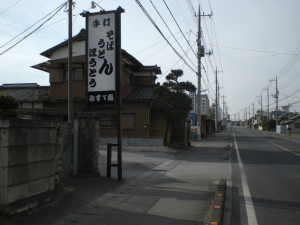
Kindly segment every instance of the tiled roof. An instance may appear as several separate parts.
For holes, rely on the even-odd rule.
[[[147,102],[158,99],[158,94],[154,91],[154,87],[152,86],[150,87],[135,87],[124,99],[124,101],[129,102]]]
[[[159,66],[158,68],[157,65],[149,66],[145,66],[138,60],[133,56],[123,49],[121,49],[121,56],[124,57],[130,61],[134,66],[134,71],[152,71],[157,73],[155,74],[161,74],[161,70]],[[41,55],[50,58],[54,51],[55,51],[63,47],[64,47],[68,46],[68,40],[66,40],[62,42],[41,53]],[[72,41],[85,41],[86,39],[86,31],[85,29],[81,29],[79,33],[77,35],[73,36]],[[33,68],[40,69],[44,71],[47,71],[47,67],[50,65],[48,61],[37,65],[34,65]]]
[[[26,102],[31,102],[38,101],[47,94],[48,87],[34,86],[27,84],[6,84],[1,86],[0,87],[0,94],[8,94],[16,98],[18,101],[23,102],[28,101]]]
[[[282,122],[282,124],[290,124],[291,123],[300,117],[300,114],[298,114],[292,117],[288,120]]]

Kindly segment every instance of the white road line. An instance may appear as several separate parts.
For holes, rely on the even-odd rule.
[[[272,142],[270,142],[271,144],[279,148],[289,152],[290,153],[296,156],[300,157],[300,154],[295,152],[293,152],[293,151],[283,147]]]
[[[248,222],[248,225],[258,225],[257,219],[253,203],[249,188],[245,173],[242,161],[240,155],[234,132],[233,131],[234,142],[237,154],[238,162],[238,163],[240,170],[242,186],[244,197],[245,204]]]

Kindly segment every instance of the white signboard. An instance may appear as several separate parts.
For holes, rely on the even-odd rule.
[[[201,95],[201,115],[208,115],[209,113],[209,101],[207,95]]]
[[[106,104],[104,103],[115,104],[116,102],[116,36],[115,13],[96,14],[94,15],[92,14],[87,17],[87,29],[88,33],[87,48],[87,66],[88,78],[87,82],[88,90],[88,101],[90,105],[97,104]]]
[[[191,113],[195,113],[195,110],[196,106],[195,108],[196,104],[196,93],[194,92],[189,92],[189,97],[191,98],[192,102],[192,109],[190,111]]]

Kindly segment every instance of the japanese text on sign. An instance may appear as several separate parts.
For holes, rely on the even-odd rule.
[[[109,14],[104,14],[90,15],[88,21],[88,47],[87,51],[88,69],[88,101],[91,103],[115,103],[115,81],[116,77],[115,68],[116,65],[115,60],[116,53],[115,52],[115,17],[113,12]]]

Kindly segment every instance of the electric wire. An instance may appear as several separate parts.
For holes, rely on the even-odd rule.
[[[285,65],[279,72],[278,75],[277,73],[278,78],[282,77],[286,74],[287,74],[289,70],[293,67],[300,58],[300,43],[297,48],[294,52],[295,54],[291,56],[291,57]]]
[[[152,0],[149,0],[155,10],[165,25],[169,31],[176,42],[183,52],[185,52],[185,51],[182,46],[175,37],[173,33],[168,25],[163,18],[161,14],[153,3]],[[190,57],[187,56],[189,55],[185,55],[189,60],[194,67],[196,67],[196,66],[190,58]],[[184,37],[186,36],[181,32]],[[190,43],[189,46],[191,47]],[[188,41],[187,41],[188,43],[190,42]]]
[[[245,51],[261,53],[275,54],[282,55],[300,55],[299,51],[298,53],[282,52],[271,51],[255,49],[251,49],[239,47],[228,46],[220,45],[212,45],[215,46],[222,48],[233,49],[231,50]]]
[[[201,14],[201,12],[199,16],[201,17],[202,16],[203,16],[205,25],[207,32],[206,35],[207,33],[208,40],[211,42],[209,43],[213,43],[212,39],[209,32],[208,31],[209,31],[208,26],[206,20],[206,15],[202,15]],[[204,11],[201,4],[200,5],[201,10],[202,8],[202,13]],[[211,15],[207,15],[207,16],[211,17]],[[202,36],[204,39],[203,35]]]
[[[197,23],[196,15],[196,12],[190,0],[186,0],[186,2],[190,11],[192,15],[192,17],[196,25],[197,25],[198,21]]]
[[[183,8],[179,3],[179,0],[176,0],[176,3],[177,7],[181,14],[181,16],[184,20],[187,27],[189,27],[189,29],[192,29],[190,22],[190,20],[189,22],[186,16],[185,12],[183,12]],[[181,3],[183,1],[181,0],[180,0]],[[178,15],[177,17],[179,17]]]
[[[166,0],[163,0],[163,1],[169,12],[175,22],[181,33],[184,37],[186,41],[191,48],[193,52],[195,55],[196,57],[197,55],[193,49],[192,48],[192,47],[182,31],[182,30],[179,25],[173,14],[170,9],[168,5],[165,1]]]
[[[205,74],[203,82],[207,89],[209,93],[207,94],[211,97],[210,95],[213,91],[213,89],[209,80],[208,77],[207,71],[206,71],[204,66],[202,64],[201,66],[203,67]],[[169,7],[168,6],[167,4],[166,6],[168,9],[174,20],[179,27],[178,23],[174,17],[174,16],[171,11]],[[191,11],[193,12],[193,8],[191,3],[187,1],[188,4]],[[190,41],[187,41],[187,43],[190,43]],[[175,66],[177,63],[176,61]],[[216,95],[214,94],[212,94],[212,95]],[[166,4],[165,1],[164,3]],[[193,18],[195,18],[194,16]],[[192,47],[191,49],[193,49]]]
[[[0,11],[0,15],[4,13],[14,6],[22,1],[23,0],[19,0],[17,1],[6,8],[4,10]]]
[[[13,38],[8,41],[2,45],[1,44],[0,48],[2,48],[14,41],[16,39],[23,34],[29,30],[40,22],[46,18],[59,8],[61,7],[61,8],[65,6],[66,2],[65,3],[61,5],[45,16],[43,17],[32,25],[23,31]]]
[[[137,52],[133,53],[133,55],[136,55],[141,53],[149,49],[150,49],[155,46],[163,42],[165,42],[165,40],[163,39],[159,41],[144,48],[145,49],[140,50]],[[174,34],[176,35],[180,33],[181,32],[177,32],[177,33]],[[170,39],[169,38],[170,36],[166,38]]]
[[[218,56],[220,65],[221,66],[221,70],[223,71],[223,67],[220,53],[219,49],[217,34],[215,26],[214,19],[212,19],[212,23],[214,31],[216,43]]]
[[[167,71],[169,71],[175,67],[175,65],[176,65],[182,60],[181,59],[177,60],[173,65],[172,63],[172,66],[168,68],[164,74],[162,74],[162,76],[157,79],[159,79],[168,74],[169,72]],[[185,55],[189,53],[188,52],[192,49],[189,48],[185,53]],[[195,42],[193,45],[194,45],[197,43]]]
[[[141,62],[143,62],[151,58],[161,52],[162,52],[168,48],[168,44],[166,42],[165,46],[161,47],[161,48],[154,52],[150,55],[142,59]]]
[[[14,40],[22,34],[29,30],[31,28],[39,22],[44,19],[48,16],[51,15],[50,17],[45,20],[45,21],[32,31],[23,37],[14,44],[3,51],[0,54],[1,55],[5,54],[8,51],[17,45],[31,35],[39,30],[43,25],[54,17],[67,3],[65,1],[65,3],[61,5],[41,19],[33,25],[28,28],[12,39],[0,47],[1,48],[3,47]],[[55,13],[52,15],[50,14]]]
[[[60,22],[66,20],[66,18],[63,18],[59,20],[50,24],[47,26],[42,27],[37,30],[36,32],[42,31],[43,30]],[[14,40],[16,41],[16,42],[21,40],[22,38],[22,37]],[[2,47],[4,46],[0,46],[0,48]]]
[[[150,21],[152,24],[157,30],[164,39],[165,39],[172,49],[181,60],[195,73],[197,73],[195,69],[190,65],[188,63],[183,57],[183,56],[178,53],[178,52],[165,36],[155,22],[144,7],[140,2],[139,0],[135,0],[135,1],[139,6]]]
[[[191,32],[189,32],[189,41],[190,43],[191,33]],[[187,48],[186,51],[190,50],[189,49],[189,46],[185,47]],[[183,71],[184,67],[185,63],[184,65],[183,63],[182,69]]]
[[[209,92],[213,92],[214,97],[215,96],[214,89],[212,87],[208,77],[208,74],[205,70],[205,75],[206,81],[204,79],[204,82],[206,85]],[[196,15],[195,9],[194,8],[190,0],[186,0],[187,3],[192,14]],[[209,56],[209,61],[212,71],[214,71],[214,67],[210,58]],[[205,47],[206,45],[205,38],[204,38],[202,34],[202,39]],[[205,19],[205,23],[207,31],[209,30],[208,27],[206,20]],[[208,36],[211,42],[212,43],[213,43],[212,40],[208,32]],[[206,57],[204,57],[207,66],[208,68]],[[200,9],[201,7],[203,12],[203,9],[200,3]],[[217,64],[215,59],[214,58],[215,64]],[[194,15],[193,18],[196,18]],[[198,22],[195,19],[196,23]],[[211,10],[211,5],[210,8]],[[199,16],[201,16],[200,14]],[[200,32],[202,33],[202,31]],[[205,82],[207,81],[207,83]],[[211,29],[212,31],[212,28]]]

